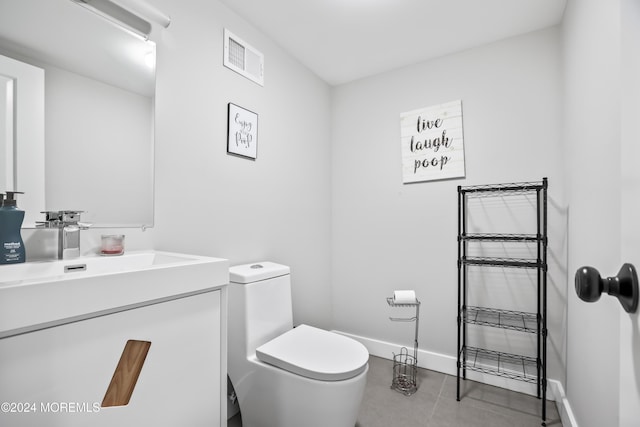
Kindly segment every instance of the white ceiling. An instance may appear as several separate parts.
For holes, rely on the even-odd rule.
[[[329,84],[336,85],[517,35],[556,25],[561,21],[567,0],[220,0],[225,4],[271,38]],[[248,43],[260,49],[260,43],[244,38]],[[268,58],[265,59],[265,73],[268,73]]]

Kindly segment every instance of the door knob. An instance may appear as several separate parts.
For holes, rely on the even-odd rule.
[[[587,266],[579,268],[576,272],[575,277],[575,285],[576,291],[580,299],[587,302],[594,302],[598,300],[603,291],[618,298],[625,311],[629,313],[634,313],[638,308],[639,290],[638,279],[635,267],[631,264],[625,263],[616,276],[603,279],[597,269]]]

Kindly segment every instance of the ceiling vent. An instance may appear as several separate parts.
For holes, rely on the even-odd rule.
[[[262,86],[264,86],[264,58],[263,54],[226,29],[224,31],[224,66],[236,72]]]

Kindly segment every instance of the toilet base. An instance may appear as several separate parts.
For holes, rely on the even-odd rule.
[[[251,369],[240,378],[232,378],[240,406],[243,427],[355,427],[365,388],[368,365],[364,371],[355,377],[339,381],[321,381],[300,376],[264,363],[253,357],[250,362]]]

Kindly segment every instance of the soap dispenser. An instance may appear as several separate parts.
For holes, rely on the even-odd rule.
[[[21,236],[21,228],[25,214],[23,210],[18,209],[15,197],[16,194],[24,194],[19,192],[6,191],[6,197],[0,207],[0,265],[5,264],[13,264],[25,262],[26,254],[25,255],[24,243]]]

